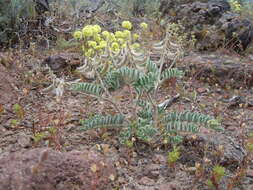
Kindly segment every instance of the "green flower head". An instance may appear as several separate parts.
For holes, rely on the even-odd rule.
[[[133,38],[134,40],[138,40],[140,36],[137,34],[133,34]]]
[[[98,25],[93,25],[92,28],[93,28],[93,32],[96,33],[96,34],[101,32],[101,27]]]
[[[134,49],[139,49],[140,48],[140,44],[139,43],[135,43],[130,46]]]
[[[89,47],[90,47],[94,48],[97,44],[97,42],[95,41],[88,41],[87,43]]]
[[[117,52],[121,49],[119,49],[119,44],[117,42],[113,42],[111,45],[111,47],[112,51]]]
[[[96,42],[100,42],[102,40],[101,35],[96,33],[96,35],[95,33],[93,37]]]
[[[140,25],[141,28],[143,29],[147,29],[148,28],[148,24],[144,22],[143,21]]]
[[[109,39],[111,42],[115,42],[116,40],[116,38],[114,34],[112,33],[110,33],[109,38]]]
[[[91,37],[93,34],[93,27],[90,25],[85,26],[82,30],[82,32],[83,36],[87,37]]]
[[[123,21],[122,23],[122,27],[127,29],[130,30],[132,29],[132,23],[129,21]]]
[[[115,33],[115,37],[118,38],[123,38],[124,35],[122,31],[116,31]]]
[[[131,34],[132,33],[128,30],[124,30],[123,33],[124,38],[130,38]]]
[[[102,34],[102,35],[105,39],[109,39],[110,35],[111,34],[107,31],[103,31]]]
[[[89,50],[85,52],[85,56],[88,57],[92,57],[94,54],[95,53],[93,49],[87,49]]]
[[[95,49],[98,50],[106,48],[107,44],[107,42],[103,40],[98,43],[100,44],[96,46]]]
[[[74,38],[77,39],[81,39],[82,37],[82,32],[80,31],[75,31],[73,35]]]

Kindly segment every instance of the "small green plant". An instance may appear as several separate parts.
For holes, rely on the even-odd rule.
[[[45,139],[47,136],[46,132],[38,132],[34,134],[33,139],[35,144],[37,144],[41,141]]]
[[[61,150],[62,148],[62,141],[63,139],[62,128],[64,125],[67,116],[68,116],[65,112],[61,111],[57,113],[52,114],[42,113],[42,111],[41,111],[38,116],[38,123],[36,123],[36,127],[33,128],[33,133],[34,147],[38,146],[39,143],[43,142],[49,146],[50,147],[52,147],[57,150]]]
[[[11,126],[13,127],[17,127],[19,125],[20,121],[15,119],[12,119],[11,122]]]
[[[38,143],[42,141],[47,140],[49,141],[49,146],[53,146],[53,144],[57,145],[58,142],[56,142],[56,137],[58,132],[56,127],[49,127],[47,130],[35,133],[33,139],[36,146]]]
[[[179,148],[177,147],[173,147],[173,151],[169,152],[168,155],[168,163],[170,167],[174,168],[175,166],[175,164],[178,160],[180,156]]]
[[[17,115],[18,119],[22,120],[24,118],[25,114],[25,112],[23,108],[20,104],[14,104],[13,106],[13,110],[16,115]]]
[[[160,55],[160,60],[156,62],[150,60],[150,51],[142,46],[141,32],[147,29],[147,24],[143,23],[140,26],[141,33],[133,33],[132,23],[128,21],[123,21],[122,26],[123,30],[119,30],[114,33],[103,31],[99,25],[89,25],[74,33],[75,39],[80,42],[80,47],[83,54],[86,58],[86,64],[82,67],[83,73],[87,75],[88,71],[95,78],[94,82],[75,83],[71,85],[73,90],[79,91],[85,94],[103,101],[107,102],[112,105],[117,114],[105,115],[97,115],[82,122],[83,130],[113,127],[121,129],[119,139],[121,143],[125,143],[129,142],[133,139],[149,142],[157,135],[162,135],[169,139],[171,143],[178,143],[182,141],[182,136],[178,133],[183,132],[197,133],[201,125],[218,130],[220,125],[214,118],[206,115],[189,111],[181,112],[173,111],[169,113],[166,110],[166,104],[158,104],[157,97],[159,89],[164,82],[171,79],[182,78],[185,73],[174,67],[179,57],[182,56],[184,48],[181,43],[178,44],[172,43],[174,38],[171,27],[167,28],[166,36],[161,42],[152,44],[152,50]],[[116,93],[125,85],[129,90],[130,103],[133,108],[130,116],[123,114],[123,110],[119,105],[120,103],[112,92]],[[164,69],[164,65],[167,58],[173,58],[174,61],[168,69]]]
[[[225,168],[221,166],[217,165],[213,168],[213,170],[210,178],[207,182],[207,185],[211,188],[215,188],[217,190],[219,189],[219,184],[223,176],[224,178],[225,174]]]

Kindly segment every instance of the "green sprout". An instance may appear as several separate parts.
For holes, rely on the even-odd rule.
[[[24,110],[21,105],[17,104],[14,104],[13,106],[13,110],[20,120],[22,120],[24,117],[24,113],[25,115]]]
[[[225,174],[225,168],[221,166],[217,165],[213,168],[213,169],[211,177],[207,182],[207,184],[210,188],[214,188],[219,189],[219,184],[223,176],[224,178]]]
[[[179,148],[175,147],[173,147],[173,151],[169,152],[168,155],[168,163],[170,167],[174,167],[175,164],[178,160],[180,156]]]

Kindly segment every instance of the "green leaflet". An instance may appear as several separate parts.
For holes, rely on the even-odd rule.
[[[157,65],[152,62],[149,57],[146,63],[147,73],[140,77],[134,84],[135,89],[139,95],[140,93],[141,95],[142,91],[150,92],[154,89],[155,85],[156,80],[157,82],[158,76],[158,70],[159,72]]]
[[[153,63],[150,59],[150,58],[147,60],[146,67],[148,71],[148,72],[157,73],[158,73],[159,70],[158,69],[157,65]]]
[[[135,82],[136,81],[143,75],[142,72],[141,72],[138,70],[133,68],[123,67],[117,70],[117,71],[124,80],[125,81],[129,83]]]
[[[186,132],[197,133],[199,130],[199,125],[203,124],[206,128],[207,127],[214,129],[218,131],[222,131],[224,129],[220,127],[220,123],[216,120],[215,120],[211,117],[207,115],[201,114],[199,113],[186,111],[186,112],[179,113],[177,112],[173,112],[164,117],[163,122],[164,123],[165,123],[166,128],[165,126],[166,131],[170,133],[173,132],[177,133],[178,132]]]
[[[202,114],[194,112],[184,111],[186,112],[177,113],[179,112],[173,112],[169,114],[166,116],[165,116],[164,120],[165,122],[176,121],[183,121],[199,123],[206,123],[210,120],[212,120],[213,119],[209,116]]]
[[[149,141],[157,132],[158,130],[151,125],[140,125],[142,126],[138,126],[137,129],[136,135],[141,139],[145,141]]]
[[[143,108],[145,108],[147,106],[151,107],[150,103],[146,101],[142,100],[138,100],[136,103],[137,105]]]
[[[103,90],[101,86],[96,84],[88,83],[75,83],[77,84],[73,84],[72,89],[77,91],[81,91],[87,93],[99,96],[101,96],[103,92]]]
[[[148,119],[152,118],[153,114],[152,109],[148,107],[145,108],[147,109],[144,109],[140,110],[137,114],[140,118],[147,119]]]
[[[168,79],[176,77],[179,78],[183,77],[184,73],[183,71],[179,70],[176,68],[171,68],[173,69],[168,69],[164,71],[163,72],[161,76],[161,80],[164,81]]]
[[[172,144],[178,144],[182,142],[183,141],[183,137],[179,135],[175,135],[177,136],[170,136],[169,139]]]
[[[200,130],[199,129],[195,124],[188,123],[185,123],[181,121],[173,121],[175,122],[168,123],[166,126],[166,131],[169,132],[187,132],[196,133]]]
[[[147,74],[142,76],[132,85],[134,86],[136,90],[139,94],[144,90],[148,92],[149,92],[154,89],[155,83],[157,76],[153,73],[149,73]]]
[[[118,115],[114,115],[100,116],[98,115],[93,117],[93,118],[83,121],[82,124],[84,127],[80,129],[86,130],[98,128],[105,127],[115,127],[122,126],[124,121],[124,116],[119,114]]]
[[[105,83],[107,88],[110,89],[114,90],[118,89],[121,85],[123,81],[122,77],[121,77],[119,72],[115,71],[109,71],[106,75],[104,79]]]

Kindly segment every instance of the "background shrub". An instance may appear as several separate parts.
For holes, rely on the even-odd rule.
[[[46,0],[1,0],[0,3],[0,46],[3,46],[5,44],[10,44],[18,41],[20,37],[20,33],[23,29],[24,32],[24,26],[28,26],[27,25],[30,21],[35,19],[40,15],[47,10],[49,10],[48,1]]]

